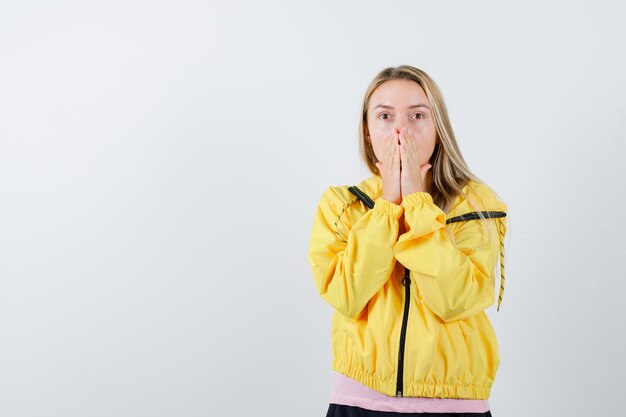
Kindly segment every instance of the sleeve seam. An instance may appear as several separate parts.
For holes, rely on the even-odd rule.
[[[344,213],[349,206],[354,200],[343,204],[333,224],[335,229],[334,228],[334,233],[338,238],[342,242],[347,244],[347,237],[339,230],[339,226],[341,218]],[[338,205],[333,201],[331,199],[328,195],[325,195],[325,198],[328,203],[336,208]]]

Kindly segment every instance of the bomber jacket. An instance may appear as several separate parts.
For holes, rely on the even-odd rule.
[[[322,298],[334,308],[331,327],[332,369],[384,394],[395,396],[488,399],[500,361],[497,339],[491,323],[484,310],[495,302],[495,271],[499,253],[501,268],[500,306],[504,286],[503,241],[506,231],[506,206],[486,184],[471,180],[462,190],[479,206],[485,219],[478,219],[476,209],[461,195],[457,196],[447,214],[437,206],[428,192],[416,192],[405,195],[400,205],[383,199],[381,176],[374,175],[355,186],[329,186],[321,196],[314,217],[308,253],[315,285]]]

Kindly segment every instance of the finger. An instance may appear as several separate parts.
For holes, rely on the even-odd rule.
[[[380,162],[384,162],[385,166],[389,163],[390,159],[390,155],[392,152],[392,148],[391,150],[390,143],[388,143],[392,141],[388,141],[384,144],[383,149],[383,154],[379,161]]]
[[[397,144],[395,144],[394,152],[395,156],[395,159],[393,167],[393,172],[397,174],[400,174],[402,167],[402,161],[400,153],[401,153],[401,145]]]
[[[409,150],[407,146],[407,141],[405,137],[403,132],[401,131],[399,135],[400,145],[400,157],[402,161],[402,165],[406,168],[408,169],[412,167],[412,165]]]
[[[389,140],[387,144],[388,148],[388,160],[390,164],[391,167],[396,159],[396,153],[395,149],[396,141],[394,133],[392,132],[390,136]]]
[[[395,144],[394,147],[394,157],[395,155],[394,164],[394,170],[396,170],[400,169],[401,165],[401,153],[400,155],[401,149],[401,145],[397,144]]]
[[[403,131],[401,135],[403,145],[406,149],[405,150],[407,161],[411,167],[418,167],[419,161],[419,156],[417,147],[415,141],[413,137],[408,135],[409,132]]]
[[[396,170],[401,171],[402,171],[402,155],[400,155],[401,146],[400,145],[396,145],[396,160],[398,161],[396,166]]]

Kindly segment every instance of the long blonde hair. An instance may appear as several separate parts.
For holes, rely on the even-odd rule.
[[[479,217],[485,226],[485,219],[478,204],[463,191],[464,186],[471,180],[481,184],[485,184],[481,179],[471,172],[461,153],[450,122],[446,105],[442,94],[434,80],[423,70],[407,65],[403,65],[396,67],[389,67],[384,69],[376,75],[368,87],[363,98],[359,130],[359,140],[361,154],[371,172],[376,175],[381,175],[375,163],[379,161],[375,155],[369,134],[367,121],[370,99],[374,91],[384,82],[397,79],[413,81],[419,84],[424,91],[430,104],[431,113],[434,119],[437,134],[435,147],[429,162],[432,166],[430,169],[433,182],[431,193],[434,203],[447,213],[452,203],[458,195],[462,195],[479,213]],[[488,227],[489,243],[493,235],[493,227]],[[454,234],[450,233],[451,239],[454,243]]]

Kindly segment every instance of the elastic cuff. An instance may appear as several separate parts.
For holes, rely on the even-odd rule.
[[[404,209],[402,206],[385,199],[381,196],[376,199],[374,209],[380,212],[393,217],[397,220],[402,216]]]
[[[414,206],[424,204],[422,203],[434,204],[432,197],[429,193],[424,191],[420,192],[418,191],[404,196],[403,200],[401,204],[405,208],[408,206]]]

